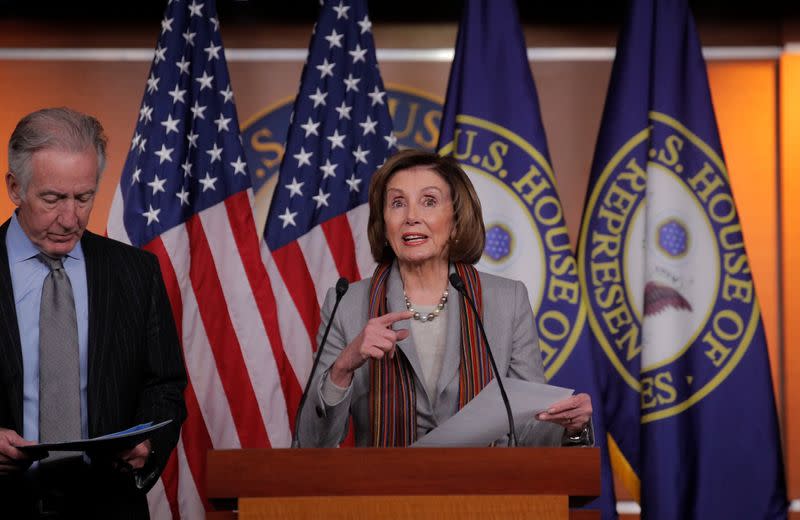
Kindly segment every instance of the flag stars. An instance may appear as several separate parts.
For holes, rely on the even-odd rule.
[[[202,9],[204,5],[203,3],[198,4],[195,0],[193,0],[191,4],[188,7],[190,12],[190,16],[195,16],[202,17]]]
[[[196,99],[194,106],[190,108],[194,118],[205,119],[205,117],[204,113],[207,107],[205,106],[200,106],[198,101]]]
[[[387,142],[387,144],[389,148],[393,148],[396,146],[397,142],[397,138],[392,131],[390,134],[386,136],[384,136],[384,138]]]
[[[361,162],[367,164],[366,156],[371,152],[368,150],[363,150],[359,144],[356,150],[352,151],[356,163]]]
[[[154,54],[155,54],[154,59],[154,63],[157,64],[162,61],[166,61],[166,55],[167,49],[166,47],[162,48],[159,43]]]
[[[139,144],[139,152],[141,153],[145,151],[145,147],[147,140],[147,138],[142,138]]]
[[[345,181],[349,187],[349,192],[360,192],[359,184],[363,181],[360,179],[356,178],[354,172],[350,178],[345,180]]]
[[[163,143],[159,151],[154,152],[159,158],[159,165],[166,161],[168,162],[172,162],[171,155],[175,148],[167,148]]]
[[[338,130],[337,128],[332,135],[326,138],[331,142],[331,150],[338,148],[344,149],[344,145],[343,142],[346,136],[346,134],[339,135]]]
[[[152,73],[147,80],[147,92],[149,93],[158,92],[158,85],[160,78],[154,76],[154,73]]]
[[[327,92],[323,93],[319,88],[317,88],[315,94],[309,95],[309,97],[314,103],[314,108],[320,105],[326,106],[326,98],[328,94]]]
[[[277,216],[282,222],[282,228],[286,228],[289,225],[296,226],[295,220],[294,220],[298,213],[296,212],[291,212],[288,207],[287,207],[282,215]]]
[[[181,90],[176,83],[174,90],[167,92],[173,98],[173,104],[181,103],[185,103],[184,96],[187,90]]]
[[[189,68],[191,64],[192,63],[188,60],[187,60],[185,56],[182,56],[180,61],[176,62],[175,65],[179,68],[180,72],[180,74],[189,74]],[[177,84],[176,87],[177,89]]]
[[[210,160],[211,164],[217,161],[221,161],[221,156],[223,149],[216,144],[218,143],[214,143],[211,149],[205,152],[210,155]]]
[[[206,192],[208,190],[216,191],[215,183],[218,181],[218,177],[211,177],[209,173],[206,173],[205,177],[198,180],[203,185],[202,192]]]
[[[137,132],[134,136],[131,143],[131,147],[130,150],[133,150],[139,143],[141,139],[141,135]]]
[[[184,205],[188,206],[189,204],[189,194],[190,194],[186,189],[185,187],[181,187],[181,190],[176,193],[176,197],[180,199],[180,202],[181,206],[185,206]]]
[[[223,102],[226,103],[230,102],[233,98],[233,93],[230,87],[230,85],[229,85],[224,89],[226,90],[222,90],[218,93],[223,96],[224,100]]]
[[[333,69],[336,63],[329,63],[326,57],[322,64],[315,67],[321,72],[320,80],[328,76],[333,77]]]
[[[136,168],[133,173],[132,175],[131,186],[132,186],[137,183],[141,183],[140,177],[142,172],[141,168]]]
[[[152,120],[152,116],[153,108],[147,105],[148,104],[143,104],[139,112],[139,122],[145,120],[149,122]]]
[[[195,131],[190,131],[187,135],[188,146],[191,150],[192,147],[197,148],[197,140],[199,136],[200,135],[194,132]]]
[[[361,78],[354,78],[351,72],[343,81],[346,87],[346,92],[352,91],[359,92],[357,85],[361,80]]]
[[[182,170],[183,169],[184,174],[184,178],[187,177],[192,177],[191,173],[192,165],[188,157],[187,158],[181,165]]]
[[[305,137],[308,138],[311,134],[319,136],[318,132],[318,128],[321,124],[318,122],[314,122],[311,117],[309,117],[307,123],[299,125],[305,132]]]
[[[205,71],[203,71],[203,75],[199,78],[194,78],[200,85],[200,93],[206,88],[212,89],[212,83],[214,76],[209,74]],[[374,100],[373,103],[374,105]]]
[[[246,176],[246,162],[242,160],[241,154],[235,162],[228,163],[234,168],[234,175],[241,174]]]
[[[152,189],[152,195],[155,196],[159,192],[166,192],[164,185],[167,179],[160,179],[156,173],[153,181],[147,183]]]
[[[215,31],[218,31],[219,29],[219,22],[217,18],[215,17],[210,17],[210,19],[209,19],[213,26]]]
[[[357,22],[361,29],[361,34],[363,34],[370,31],[372,26],[371,22],[366,14],[362,20]]]
[[[371,133],[375,135],[375,128],[378,123],[377,121],[372,121],[370,116],[368,115],[365,121],[359,124],[363,129],[363,137]]]
[[[187,29],[182,35],[186,43],[186,45],[190,46],[194,46],[194,38],[197,34],[194,32],[190,32],[190,29]]]
[[[348,19],[347,11],[350,9],[350,6],[345,6],[343,1],[340,1],[339,5],[333,7],[333,10],[336,11],[337,15],[337,20],[342,18],[347,19]]]
[[[217,124],[217,131],[219,132],[226,131],[230,131],[229,125],[233,118],[225,118],[223,114],[220,114],[219,118],[213,121]]]
[[[329,158],[328,158],[325,165],[320,166],[320,169],[323,173],[323,179],[330,177],[336,177],[335,169],[339,165],[335,164],[332,164]]]
[[[160,222],[158,218],[158,214],[160,213],[161,209],[153,209],[152,205],[148,205],[149,209],[148,211],[142,213],[142,217],[143,216],[147,218],[147,226],[155,222]]]
[[[172,30],[172,23],[174,19],[172,18],[164,18],[161,22],[162,31],[162,35],[167,32],[171,32]]]
[[[344,35],[342,34],[338,34],[334,28],[331,33],[324,38],[329,42],[329,49],[336,47],[342,48],[341,40]]]
[[[353,58],[353,65],[361,61],[366,63],[365,54],[367,53],[367,49],[362,49],[358,43],[354,49],[354,50],[348,52]]]
[[[313,155],[313,152],[306,152],[302,146],[298,154],[294,154],[293,156],[298,162],[298,168],[304,165],[312,165],[310,160]]]
[[[317,209],[321,208],[323,205],[327,207],[329,206],[328,201],[329,196],[330,197],[331,193],[324,193],[321,187],[317,195],[311,197],[317,204]]]
[[[334,108],[339,115],[339,119],[346,119],[350,120],[350,111],[352,110],[352,106],[348,106],[345,101],[342,101],[341,106]]]
[[[383,96],[384,97],[386,93],[380,91],[377,85],[374,88],[373,92],[366,94],[371,98],[372,102],[371,106],[375,106],[377,104],[384,104]]]
[[[172,114],[168,114],[168,118],[160,123],[160,124],[166,128],[166,136],[171,132],[179,133],[178,129],[178,125],[181,121],[178,119],[173,119],[171,115]]]
[[[208,55],[208,61],[210,62],[215,59],[219,59],[219,51],[221,50],[222,46],[215,46],[212,41],[208,47],[204,48],[204,50]]]
[[[294,176],[291,183],[285,185],[285,188],[289,190],[289,194],[290,198],[294,197],[296,195],[302,197],[303,195],[301,188],[306,183],[302,182],[298,182]]]

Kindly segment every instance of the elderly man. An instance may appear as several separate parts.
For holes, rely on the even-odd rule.
[[[149,518],[145,494],[157,479],[175,445],[186,412],[182,396],[186,380],[179,341],[157,260],[154,255],[85,231],[105,162],[106,139],[101,124],[93,117],[64,108],[38,110],[20,120],[9,141],[9,170],[6,176],[8,194],[18,209],[0,228],[0,517],[18,518]],[[17,447],[43,442],[53,442],[104,435],[145,422],[172,419],[172,424],[133,448],[115,453],[54,453],[36,464]]]

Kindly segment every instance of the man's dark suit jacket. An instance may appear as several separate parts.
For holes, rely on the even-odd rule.
[[[141,475],[145,477],[140,490],[136,488],[132,474],[122,475],[105,464],[92,463],[91,481],[86,483],[86,505],[96,511],[88,510],[85,517],[120,518],[147,518],[146,492],[156,481],[178,439],[179,430],[186,414],[183,397],[186,375],[174,320],[156,257],[149,253],[86,231],[81,240],[85,259],[88,290],[88,428],[90,437],[111,433],[148,421],[174,420],[166,429],[150,439],[153,451]],[[23,430],[23,361],[6,245],[6,235],[9,224],[7,220],[0,228],[0,427],[12,429],[21,435]],[[2,511],[27,507],[26,478],[0,478],[0,517],[6,518]]]

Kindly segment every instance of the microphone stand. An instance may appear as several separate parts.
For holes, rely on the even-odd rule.
[[[506,410],[509,427],[508,447],[518,446],[513,416],[509,400],[506,392],[484,328],[482,320],[474,302],[467,292],[463,281],[459,275],[455,272],[449,275],[450,284],[466,299],[474,313],[482,336],[486,344],[486,348],[500,391]]]
[[[340,277],[336,284],[336,300],[316,354],[309,377],[306,383],[296,414],[294,427],[294,434],[291,445],[292,448],[300,448],[299,433],[300,417],[309,393],[311,385],[320,361],[323,350],[325,345],[338,307],[343,296],[347,291],[349,287],[349,282],[345,277]]]

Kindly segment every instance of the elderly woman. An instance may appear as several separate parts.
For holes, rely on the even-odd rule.
[[[482,315],[490,345],[503,377],[545,382],[537,334],[525,286],[520,282],[478,272],[472,265],[480,259],[486,240],[479,199],[468,177],[453,158],[408,149],[391,157],[374,175],[370,184],[368,236],[372,253],[378,265],[372,277],[352,285],[336,315],[298,428],[301,447],[332,447],[344,440],[352,414],[357,446],[405,447],[456,413],[491,381],[493,374],[472,309],[448,282],[449,273],[458,272]],[[592,409],[588,394],[579,394],[552,405],[548,411],[516,427],[520,445],[557,445],[581,438],[589,425]],[[321,333],[329,321],[336,294],[330,290],[323,307]]]

